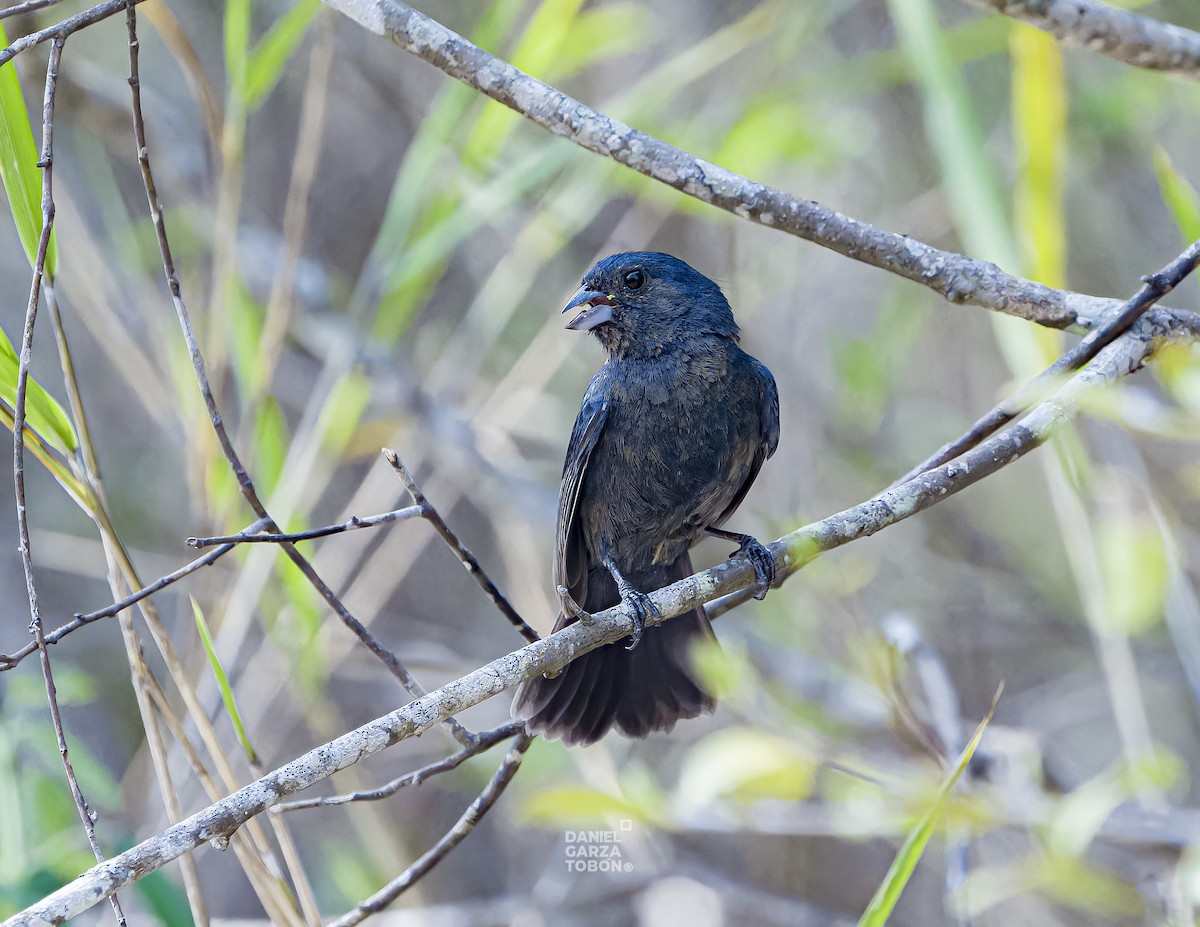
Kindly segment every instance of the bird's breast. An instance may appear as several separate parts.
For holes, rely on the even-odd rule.
[[[610,406],[604,431],[592,455],[581,492],[580,512],[589,545],[595,553],[606,547],[630,568],[641,562],[671,562],[696,541],[707,525],[714,523],[743,485],[762,437],[756,386],[731,376],[727,358],[698,352],[639,370],[618,371],[610,387]]]

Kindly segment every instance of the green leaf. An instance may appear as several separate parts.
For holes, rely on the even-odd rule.
[[[1190,242],[1200,238],[1200,194],[1192,184],[1175,169],[1167,152],[1160,145],[1155,145],[1152,152],[1153,163],[1162,198],[1180,229],[1184,240]]]
[[[278,484],[286,459],[288,448],[288,429],[286,419],[275,397],[268,396],[264,399],[258,416],[256,440],[256,481],[260,486],[265,495],[270,495]]]
[[[542,0],[509,59],[514,67],[536,76],[544,74],[548,66],[559,57],[560,50],[578,14],[582,0]],[[486,106],[470,132],[463,151],[469,161],[477,166],[485,164],[492,154],[499,149],[521,119],[518,114],[500,105]]]
[[[50,446],[65,454],[73,452],[79,444],[70,419],[63,407],[30,376],[26,388],[26,427],[42,436]],[[7,335],[0,328],[0,397],[10,410],[15,409],[19,364],[18,357]],[[11,431],[12,419],[10,415],[5,417]]]
[[[301,0],[272,24],[250,53],[246,66],[243,89],[245,107],[251,111],[257,108],[276,87],[288,62],[298,47],[315,15],[321,6],[320,0]]]
[[[945,779],[932,806],[928,809],[906,839],[885,877],[858,923],[859,927],[885,927],[900,896],[912,875],[937,824],[946,808],[951,793],[969,764],[992,717],[1003,686],[1001,686],[993,700],[991,707]]]
[[[226,74],[228,82],[228,97],[244,106],[251,21],[251,0],[226,0],[223,30]]]
[[[1119,511],[1101,517],[1096,529],[1098,554],[1102,573],[1105,596],[1103,613],[1106,630],[1116,634],[1136,635],[1145,632],[1156,625],[1163,613],[1169,588],[1170,574],[1166,542],[1156,521],[1149,513]]]
[[[318,420],[316,431],[327,453],[333,457],[341,456],[359,425],[371,395],[371,381],[359,371],[351,371],[338,379],[329,393]]]
[[[741,727],[726,729],[706,737],[689,750],[680,773],[677,793],[685,806],[702,809],[721,799],[749,802],[762,799],[775,799],[795,802],[811,794],[817,768],[811,757],[793,741],[757,729]]]
[[[555,827],[568,825],[607,824],[614,818],[646,820],[642,810],[624,798],[583,786],[568,786],[555,789],[548,789],[531,796],[526,802],[523,809],[525,816],[531,821]]]
[[[203,613],[197,601],[192,596],[191,601],[196,626],[224,703],[225,708],[234,726],[237,736],[251,763],[257,766],[258,758],[245,729],[227,676],[218,657]]]
[[[37,165],[40,158],[33,136],[15,65],[11,63],[0,68],[0,174],[17,230],[31,267],[35,265],[42,227],[41,195],[43,178]],[[56,271],[56,242],[52,233],[43,270],[48,277],[53,277]],[[0,44],[8,45],[4,29],[0,24]]]

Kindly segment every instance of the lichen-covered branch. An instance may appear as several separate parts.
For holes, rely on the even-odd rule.
[[[1086,48],[1127,64],[1142,68],[1166,72],[1194,80],[1200,80],[1200,33],[1155,20],[1135,12],[1117,8],[1095,0],[967,0],[973,5],[998,12],[1048,32],[1064,43]]]
[[[323,0],[330,7],[550,131],[695,198],[755,222],[801,237],[845,256],[882,269],[933,289],[951,302],[973,304],[1055,328],[1092,327],[1120,305],[1120,301],[1055,289],[1005,272],[996,265],[930,246],[900,233],[888,231],[760,183],[693,156],[664,141],[630,127],[524,73],[432,19],[395,0]]]
[[[249,819],[332,774],[405,739],[418,736],[436,724],[537,674],[559,670],[576,656],[630,634],[632,619],[618,605],[504,656],[365,725],[311,751],[131,849],[91,869],[66,886],[3,923],[0,927],[25,927],[56,923],[74,916],[114,892],[210,840],[223,841]],[[784,536],[769,546],[782,582],[821,553],[874,533],[925,510],[1008,465],[1042,443],[1071,415],[1080,394],[1090,387],[1114,381],[1140,367],[1148,355],[1164,339],[1195,336],[1191,330],[1176,328],[1170,320],[1150,314],[1101,352],[1093,362],[1022,419],[951,462],[884,491],[860,504]],[[651,594],[663,621],[754,584],[754,570],[746,560],[730,560]]]

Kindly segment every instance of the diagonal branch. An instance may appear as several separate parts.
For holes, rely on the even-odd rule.
[[[754,222],[784,231],[846,256],[931,288],[951,302],[976,305],[1055,328],[1093,327],[1121,305],[1120,301],[1055,289],[1008,273],[993,264],[941,250],[907,236],[879,228],[699,159],[664,141],[630,127],[528,75],[398,0],[323,0],[328,5],[469,86],[554,133],[699,200]]]
[[[630,634],[632,620],[619,605],[502,657],[394,711],[309,752],[103,864],[97,865],[69,884],[4,923],[1,927],[25,927],[54,923],[75,916],[103,898],[208,841],[227,837],[250,819],[305,788],[400,741],[423,734],[437,723],[536,675],[559,670],[577,656]],[[1089,388],[1114,381],[1138,368],[1162,340],[1196,337],[1194,333],[1149,314],[1024,418],[953,461],[881,493],[863,503],[787,534],[770,545],[781,582],[820,554],[872,534],[927,509],[997,471],[1046,441],[1070,416],[1081,394]],[[755,583],[753,566],[736,558],[652,593],[651,599],[664,621]]]
[[[901,483],[924,471],[948,462],[1013,420],[1044,398],[1061,378],[1087,364],[1106,346],[1117,338],[1195,270],[1200,261],[1200,240],[1197,240],[1160,271],[1143,278],[1143,286],[1119,311],[1060,356],[1056,361],[1017,391],[976,421],[968,431],[913,468],[896,482]]]
[[[1200,33],[1161,22],[1134,12],[1110,6],[1097,0],[967,0],[971,5],[993,10],[1048,32],[1064,43],[1088,49],[1133,66],[1170,73],[1193,80],[1200,80]]]

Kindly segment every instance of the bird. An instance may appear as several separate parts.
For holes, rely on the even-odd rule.
[[[706,535],[737,542],[735,554],[752,562],[756,576],[756,598],[762,598],[775,581],[775,564],[769,551],[753,537],[720,528],[738,507],[779,441],[779,399],[775,380],[766,366],[739,347],[739,328],[720,286],[679,258],[660,252],[626,252],[605,257],[592,267],[562,312],[579,310],[565,328],[595,335],[608,356],[589,384],[569,440],[560,486],[553,575],[561,606],[554,631],[619,603],[632,618],[634,630],[628,637],[578,656],[555,675],[537,676],[520,684],[511,711],[533,733],[574,745],[594,743],[614,727],[633,739],[672,729],[677,721],[712,712],[715,703],[692,667],[691,652],[698,641],[716,641],[702,605],[659,626],[652,623],[660,616],[647,594],[694,573],[688,550]]]

